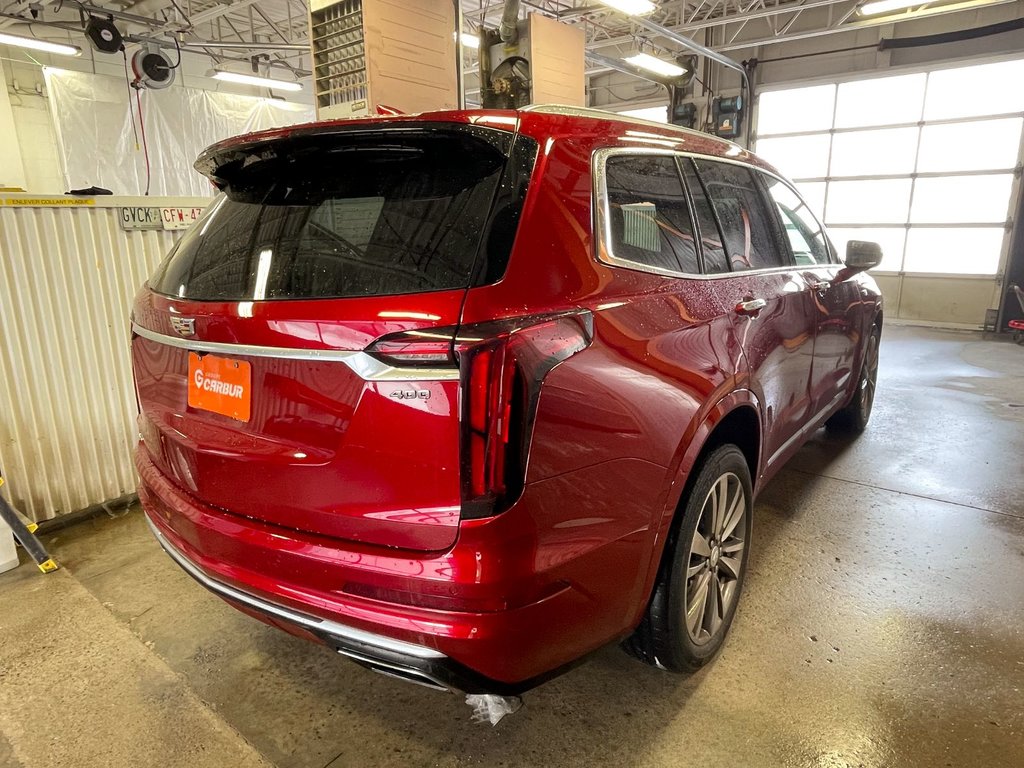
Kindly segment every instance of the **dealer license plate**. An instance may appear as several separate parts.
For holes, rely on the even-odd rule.
[[[211,354],[201,355],[189,351],[188,403],[190,407],[220,414],[245,423],[250,419],[251,394],[251,367],[249,362],[220,357]]]

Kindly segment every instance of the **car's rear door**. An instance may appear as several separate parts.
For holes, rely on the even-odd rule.
[[[459,372],[451,357],[451,339],[487,233],[514,135],[460,125],[399,125],[326,136],[312,136],[234,149],[211,165],[211,174],[227,188],[139,293],[134,312],[133,357],[141,414],[140,427],[150,458],[160,471],[205,504],[270,523],[332,537],[420,550],[441,550],[455,542],[460,515]],[[409,331],[428,341],[407,361],[383,360],[366,349],[383,335]],[[500,260],[503,243],[489,242],[488,258]]]
[[[808,388],[812,369],[815,326],[808,282],[794,263],[763,192],[758,172],[742,164],[703,158],[685,159],[681,163],[701,225],[705,270],[715,281],[715,290],[732,309],[732,314],[749,369],[749,387],[761,402],[764,424],[762,444],[762,469],[769,472],[784,460],[799,442],[798,438],[812,412]]]

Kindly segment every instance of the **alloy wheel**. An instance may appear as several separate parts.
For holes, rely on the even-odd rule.
[[[876,334],[872,333],[868,341],[867,348],[865,352],[864,371],[860,385],[861,408],[865,422],[870,415],[876,390],[879,359],[878,338]]]
[[[721,475],[712,486],[703,504],[694,532],[687,563],[686,582],[686,628],[692,642],[697,645],[704,645],[717,635],[738,595],[739,580],[744,566],[744,550],[747,532],[746,519],[748,503],[743,485],[736,474],[729,472]]]

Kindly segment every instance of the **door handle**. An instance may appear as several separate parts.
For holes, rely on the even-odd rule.
[[[739,302],[735,309],[737,313],[750,316],[756,316],[767,304],[766,300],[759,298],[752,298]]]
[[[826,292],[832,287],[832,283],[829,281],[818,281],[810,284],[810,288],[820,294],[824,294]]]

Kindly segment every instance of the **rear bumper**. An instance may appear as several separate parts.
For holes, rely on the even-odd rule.
[[[471,693],[489,692],[510,695],[536,685],[538,681],[514,684],[491,680],[474,672],[436,650],[391,638],[325,619],[255,596],[216,579],[205,572],[174,546],[148,516],[147,523],[161,547],[182,569],[210,591],[231,603],[275,623],[279,621],[308,632],[339,653],[376,672],[440,690],[455,690]]]
[[[587,653],[625,634],[630,617],[591,591],[576,588],[576,572],[607,579],[619,557],[614,547],[603,547],[588,558],[575,546],[561,563],[548,556],[558,566],[540,570],[535,525],[510,513],[464,525],[457,545],[444,552],[413,552],[332,539],[279,527],[211,507],[182,491],[156,468],[142,444],[135,455],[140,476],[139,497],[157,540],[172,558],[197,581],[244,612],[298,636],[317,641],[374,670],[437,688],[508,695],[522,692],[564,671]],[[377,598],[353,590],[352,585],[381,589]],[[448,604],[460,604],[459,610],[441,609]]]

